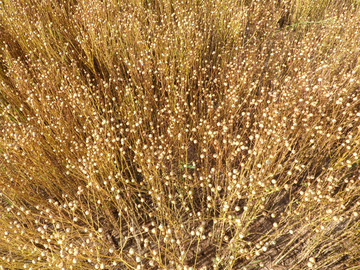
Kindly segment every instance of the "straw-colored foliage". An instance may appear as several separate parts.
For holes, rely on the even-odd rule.
[[[360,269],[360,1],[326,0],[71,0],[0,0],[0,269],[244,269],[324,269]]]

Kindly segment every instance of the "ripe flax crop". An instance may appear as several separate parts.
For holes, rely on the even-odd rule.
[[[359,32],[360,18],[359,1],[311,0],[273,1],[246,1],[224,0],[195,1],[175,0],[134,1],[66,0],[57,1],[1,0],[0,8],[0,269],[308,269],[358,269],[360,262],[359,226],[360,222],[360,69]]]

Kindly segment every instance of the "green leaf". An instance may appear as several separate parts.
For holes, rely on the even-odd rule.
[[[181,165],[182,169],[188,168],[191,169],[195,169],[195,166],[194,166],[190,164],[186,164],[181,162]]]

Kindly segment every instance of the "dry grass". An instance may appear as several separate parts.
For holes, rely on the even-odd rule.
[[[311,0],[225,0],[128,0],[124,1],[108,0],[0,0],[0,269],[282,269],[360,269],[360,29],[360,1]]]

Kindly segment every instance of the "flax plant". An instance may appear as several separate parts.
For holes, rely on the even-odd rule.
[[[0,269],[248,269],[360,269],[360,30],[359,1],[313,0],[192,0],[106,0],[0,0]]]

